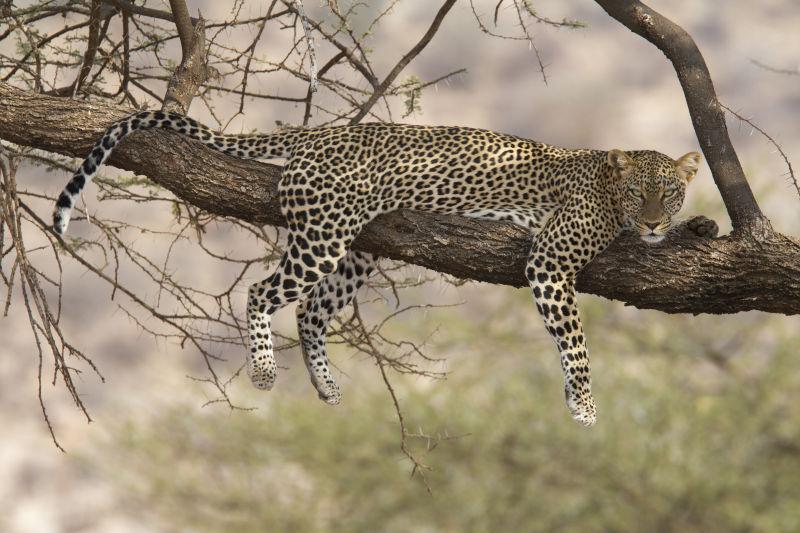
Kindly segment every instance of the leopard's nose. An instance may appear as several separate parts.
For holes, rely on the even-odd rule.
[[[660,222],[653,222],[645,221],[644,224],[649,228],[652,230],[655,230],[660,224]]]

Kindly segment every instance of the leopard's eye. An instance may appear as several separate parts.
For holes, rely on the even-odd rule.
[[[630,186],[628,190],[629,193],[634,196],[640,198],[643,196],[641,189],[637,186]]]
[[[675,195],[677,191],[676,189],[666,189],[663,194],[664,196],[664,198],[669,198]]]

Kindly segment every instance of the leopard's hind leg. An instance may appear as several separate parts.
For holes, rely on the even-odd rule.
[[[339,388],[332,375],[326,352],[326,330],[331,320],[347,305],[352,301],[358,289],[374,270],[377,261],[372,255],[360,252],[349,251],[339,263],[336,271],[327,276],[313,288],[308,297],[297,306],[297,323],[303,357],[313,384],[317,390],[321,399],[330,404],[338,404],[341,398]]]
[[[274,384],[277,372],[270,329],[272,315],[279,309],[309,294],[319,282],[337,269],[337,265],[346,255],[350,245],[369,218],[365,213],[368,189],[360,199],[348,191],[336,191],[346,183],[341,179],[331,186],[320,175],[306,179],[303,171],[290,164],[285,168],[280,190],[282,207],[288,223],[289,232],[286,250],[273,274],[249,287],[247,312],[249,341],[250,345],[247,362],[247,372],[256,388],[270,390]],[[362,184],[353,177],[349,183]]]
[[[272,315],[278,310],[306,295],[327,275],[335,270],[338,262],[345,256],[349,243],[341,240],[324,243],[315,243],[307,237],[307,233],[289,235],[289,245],[273,274],[261,281],[253,284],[249,287],[247,316],[250,345],[247,368],[250,379],[257,388],[268,390],[274,385],[277,370],[273,350],[273,344],[270,328]],[[309,247],[304,246],[308,242]]]

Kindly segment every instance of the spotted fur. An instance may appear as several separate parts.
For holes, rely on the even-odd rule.
[[[54,215],[54,229],[63,236],[77,197],[120,141],[135,130],[154,128],[170,129],[197,140],[218,151],[245,158],[288,157],[279,186],[280,206],[289,226],[287,248],[273,274],[249,287],[247,311],[249,340],[248,373],[256,388],[271,389],[277,376],[269,322],[277,310],[298,299],[297,318],[303,356],[312,381],[322,399],[331,404],[340,402],[340,392],[328,365],[324,334],[331,319],[348,303],[376,265],[373,256],[348,250],[362,228],[379,214],[402,208],[510,221],[529,230],[534,237],[525,273],[541,316],[558,349],[565,378],[566,403],[573,417],[585,425],[593,424],[596,418],[585,339],[577,307],[574,283],[577,273],[612,241],[626,223],[634,227],[647,242],[657,242],[670,230],[672,219],[682,204],[686,186],[696,172],[700,156],[692,151],[676,161],[655,151],[611,151],[563,149],[508,135],[473,128],[375,124],[281,131],[270,135],[220,135],[189,118],[174,113],[142,112],[111,125],[58,198]]]

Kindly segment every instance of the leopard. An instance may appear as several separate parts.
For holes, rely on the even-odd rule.
[[[563,373],[566,405],[573,419],[586,426],[594,425],[596,416],[586,339],[577,304],[575,277],[627,227],[650,246],[658,245],[676,225],[676,217],[703,156],[693,151],[675,159],[653,150],[608,150],[560,148],[509,134],[462,126],[428,126],[377,122],[304,128],[284,128],[268,134],[222,134],[181,113],[143,110],[111,124],[58,196],[53,215],[53,232],[64,237],[74,207],[82,192],[122,139],[138,130],[164,129],[186,136],[224,154],[247,159],[285,159],[278,185],[280,208],[288,229],[284,252],[271,275],[249,286],[246,305],[247,331],[247,373],[257,389],[271,390],[278,375],[270,320],[277,311],[295,301],[300,351],[319,398],[335,406],[342,398],[327,356],[326,331],[332,319],[350,302],[377,266],[377,256],[350,248],[361,230],[380,214],[402,209],[511,222],[530,233],[531,244],[524,272],[537,309],[558,352]]]

